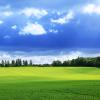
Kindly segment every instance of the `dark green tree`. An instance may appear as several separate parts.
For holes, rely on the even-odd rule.
[[[5,67],[10,67],[10,63],[8,59],[7,62],[5,59]]]
[[[23,66],[28,66],[28,61],[27,60],[23,60]]]
[[[58,60],[57,61],[53,61],[52,64],[52,66],[62,66],[62,62]]]
[[[16,66],[22,66],[22,62],[21,59],[16,59]]]
[[[14,67],[16,66],[16,61],[14,60],[11,61],[11,66]]]
[[[70,65],[70,61],[65,61],[61,64],[64,66],[69,66]]]
[[[29,66],[32,66],[33,64],[31,59],[29,62]]]
[[[1,62],[1,67],[5,67],[5,63],[3,59]]]

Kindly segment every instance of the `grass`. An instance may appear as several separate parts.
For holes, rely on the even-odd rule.
[[[100,100],[100,69],[96,68],[90,68],[92,67],[87,68],[77,67],[78,68],[70,67],[66,68],[61,67],[57,68],[49,67],[51,68],[41,67],[34,67],[36,68],[30,67],[20,67],[14,68],[8,67],[10,68],[0,68],[0,100]]]

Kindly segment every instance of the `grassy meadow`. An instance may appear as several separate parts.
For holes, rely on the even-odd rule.
[[[89,67],[86,68],[80,67],[42,67],[10,67],[6,68],[0,68],[0,100],[100,100],[100,70],[99,68]]]

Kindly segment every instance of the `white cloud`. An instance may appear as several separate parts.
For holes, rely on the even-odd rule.
[[[27,61],[32,60],[34,64],[43,64],[47,63],[51,64],[53,62],[51,61],[58,60],[63,61],[67,60],[76,59],[78,57],[95,57],[100,56],[100,53],[89,53],[91,54],[79,51],[72,51],[70,52],[65,54],[63,53],[62,52],[57,55],[41,55],[37,56],[32,53],[33,52],[28,53],[24,52],[12,52],[14,53],[6,52],[0,52],[0,62],[3,58],[3,60],[10,60],[10,61],[14,59],[18,59],[19,58],[23,60],[29,60]]]
[[[30,55],[24,52],[16,54],[18,53],[14,52],[15,53],[11,54],[7,52],[0,52],[0,62],[3,58],[3,60],[7,60],[18,59],[19,58],[23,60],[29,60],[27,61],[32,60],[34,64],[42,64],[49,63],[49,64],[53,62],[51,61],[58,60],[62,61],[69,60],[76,58],[82,54],[79,52],[70,52],[70,53],[65,55],[61,54],[57,55],[44,55],[46,56],[42,55],[38,56],[32,54]]]
[[[100,14],[100,6],[93,4],[88,4],[84,6],[83,9],[83,13],[91,14],[95,13],[96,14]]]
[[[59,24],[65,24],[70,22],[74,17],[74,12],[73,11],[69,11],[68,14],[61,18],[57,19],[51,19],[51,22]]]
[[[0,22],[0,24],[3,24],[4,23],[1,19]]]
[[[65,12],[62,11],[54,10],[53,9],[51,13],[53,14],[57,14],[59,16],[63,14]]]
[[[19,33],[21,35],[30,35],[28,34],[35,35],[41,35],[46,34],[46,31],[43,26],[37,23],[34,23],[28,22],[26,26],[23,27]]]
[[[47,15],[48,13],[45,9],[41,9],[31,8],[26,8],[22,10],[21,13],[22,14],[26,15],[28,17],[35,16],[37,18],[42,18],[42,17]]]
[[[15,30],[17,29],[17,25],[13,25],[11,28]]]
[[[4,18],[2,17],[8,17],[12,15],[13,15],[13,11],[11,11],[11,9],[10,5],[5,5],[7,6],[0,6],[0,17]]]
[[[50,29],[49,32],[52,33],[58,33],[58,30],[52,29]]]
[[[8,17],[14,14],[13,13],[12,11],[5,11],[1,13],[3,16]]]

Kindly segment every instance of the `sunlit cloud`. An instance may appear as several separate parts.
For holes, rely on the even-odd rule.
[[[11,26],[12,29],[15,30],[17,29],[17,25],[15,25]]]
[[[40,9],[34,8],[24,8],[26,9],[22,9],[20,12],[20,13],[26,15],[24,16],[30,17],[35,16],[35,17],[40,19],[41,18],[44,16],[45,16],[49,13],[44,9]]]
[[[4,23],[1,19],[0,22],[0,24],[3,24]]]
[[[54,29],[50,29],[49,32],[52,33],[58,33],[59,31]]]
[[[74,17],[74,12],[73,11],[69,11],[66,15],[60,18],[56,19],[51,19],[51,22],[59,24],[65,24],[70,22]]]
[[[13,13],[12,11],[5,11],[1,13],[3,14],[1,15],[8,17],[14,14]]]
[[[11,9],[10,5],[5,5],[7,6],[0,6],[0,15],[3,19],[3,17],[8,17],[13,15],[13,11]]]
[[[88,4],[84,6],[83,9],[83,13],[91,14],[95,13],[93,14],[100,14],[100,6],[93,4]]]
[[[42,35],[47,33],[43,26],[41,24],[28,22],[26,26],[23,27],[19,33],[21,35]]]

